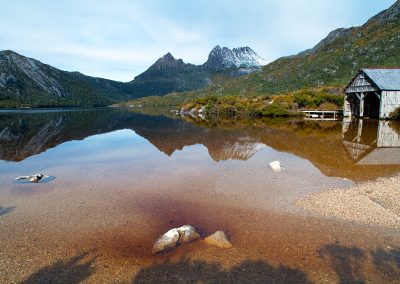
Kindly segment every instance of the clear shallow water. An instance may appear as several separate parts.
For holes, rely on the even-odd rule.
[[[51,265],[58,260],[95,249],[98,258],[93,279],[112,277],[121,269],[126,269],[128,277],[132,277],[145,266],[160,259],[151,255],[151,246],[157,236],[170,228],[188,223],[197,226],[205,235],[221,228],[228,232],[235,248],[225,255],[197,244],[180,248],[165,257],[190,257],[217,261],[226,265],[234,265],[248,259],[259,259],[268,264],[281,264],[307,271],[309,277],[336,277],[328,259],[320,259],[315,252],[338,241],[342,243],[332,254],[339,253],[339,258],[347,253],[344,248],[356,246],[361,250],[381,248],[387,244],[398,245],[398,234],[381,231],[364,236],[369,229],[302,216],[291,204],[297,198],[332,187],[352,185],[348,179],[359,181],[397,173],[400,168],[395,159],[386,158],[371,165],[369,156],[386,147],[396,152],[396,128],[373,121],[354,122],[257,121],[246,124],[206,127],[163,116],[148,116],[115,109],[105,110],[0,113],[0,205],[6,213],[1,216],[5,262],[2,267],[8,271],[6,279],[24,279],[45,265]],[[14,184],[13,177],[39,172],[57,177],[47,184]],[[278,173],[272,171],[267,164],[275,160],[280,160],[285,170]],[[15,270],[23,264],[28,267],[24,275]],[[108,272],[98,267],[105,263],[112,269]],[[380,279],[381,275],[375,272],[364,272]],[[27,265],[24,261],[27,257],[36,261]],[[307,261],[301,260],[307,255],[315,255]],[[27,255],[18,253],[22,246]],[[125,266],[133,261],[137,266]]]
[[[271,121],[232,125],[220,125],[209,127],[189,123],[182,120],[161,116],[148,116],[121,110],[101,110],[51,110],[4,112],[0,113],[0,160],[2,172],[14,171],[13,167],[31,167],[31,163],[37,159],[36,167],[30,170],[41,170],[44,163],[60,163],[63,158],[82,160],[82,155],[86,155],[85,161],[96,163],[99,159],[116,161],[127,159],[133,156],[144,159],[163,154],[173,159],[175,154],[185,148],[201,144],[208,152],[207,157],[215,162],[231,160],[246,161],[266,149],[273,150],[283,153],[290,153],[307,160],[315,166],[326,176],[340,177],[355,180],[365,180],[394,173],[399,169],[400,161],[394,158],[376,159],[381,154],[394,157],[400,148],[400,142],[398,126],[372,120],[335,122],[295,121]],[[115,153],[118,148],[122,153]]]

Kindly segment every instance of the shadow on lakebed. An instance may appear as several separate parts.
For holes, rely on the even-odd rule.
[[[230,268],[224,269],[220,264],[194,260],[193,262],[186,258],[182,258],[179,262],[163,262],[140,270],[134,279],[132,283],[312,283],[316,279],[310,280],[306,272],[280,264],[276,266],[271,265],[267,262],[259,260],[248,260]],[[334,274],[330,277],[329,282],[348,283],[365,283],[378,281],[382,283],[396,283],[400,276],[400,252],[399,248],[378,249],[373,251],[369,251],[353,246],[343,246],[339,244],[330,244],[324,246],[317,252],[320,258],[333,270]],[[374,271],[373,277],[371,278],[371,271]]]
[[[24,284],[49,283],[80,283],[87,278],[92,275],[95,271],[94,267],[92,266],[95,261],[95,258],[90,258],[86,260],[85,259],[88,255],[88,253],[83,253],[69,259],[65,261],[60,260],[52,265],[44,267],[33,274],[21,283]]]
[[[311,283],[304,272],[283,266],[274,267],[262,261],[246,261],[238,265],[226,270],[220,265],[216,263],[210,263],[203,261],[193,261],[185,258],[175,263],[166,262],[159,264],[140,270],[132,282],[133,283]]]
[[[193,262],[186,258],[182,258],[179,262],[163,262],[141,269],[137,274],[132,283],[312,283],[316,279],[310,280],[306,272],[285,266],[281,264],[277,266],[273,266],[264,261],[258,260],[248,260],[230,268],[224,269],[220,264],[194,260]],[[350,283],[368,283],[366,282],[396,283],[400,276],[400,251],[398,248],[394,249],[379,249],[369,252],[357,247],[352,247],[342,246],[338,244],[332,244],[322,247],[318,252],[320,258],[327,263],[334,273],[327,282]],[[371,270],[377,273],[371,279]],[[326,282],[326,274],[323,277]]]
[[[331,273],[314,271],[312,279],[307,266],[302,266],[304,270],[291,267],[281,264],[273,265],[265,260],[245,260],[231,267],[226,267],[217,262],[209,262],[202,260],[191,259],[187,255],[178,258],[156,259],[151,265],[139,267],[130,262],[126,263],[124,268],[119,265],[104,266],[96,264],[97,257],[88,252],[82,253],[65,260],[60,260],[51,265],[43,267],[21,282],[25,284],[38,283],[80,283],[90,278],[94,283],[100,281],[95,277],[99,269],[107,269],[107,279],[101,278],[103,281],[112,282],[117,279],[125,281],[133,274],[134,276],[130,283],[261,283],[317,283],[321,282],[338,283],[396,283],[400,276],[400,248],[380,248],[372,251],[368,251],[354,246],[344,246],[337,243],[323,246],[316,253],[320,260],[324,262]],[[126,275],[121,275],[121,271],[125,271]]]
[[[374,269],[376,274],[383,278],[378,279],[384,283],[396,283],[400,277],[400,248],[381,248],[369,252],[363,249],[353,246],[349,247],[336,244],[331,244],[325,246],[318,251],[319,254],[322,259],[327,260],[339,279],[339,283],[361,283],[372,282],[368,275],[372,275],[370,269]]]

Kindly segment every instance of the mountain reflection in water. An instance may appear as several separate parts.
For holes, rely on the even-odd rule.
[[[288,152],[308,160],[327,176],[335,176],[358,180],[365,180],[396,173],[400,170],[399,131],[388,122],[369,120],[346,120],[342,123],[337,121],[274,120],[260,121],[256,120],[242,124],[238,123],[228,125],[218,124],[212,127],[208,127],[187,122],[181,119],[162,116],[150,116],[117,109],[99,109],[95,110],[20,112],[0,112],[0,159],[8,161],[21,161],[33,155],[37,155],[64,142],[83,139],[90,136],[122,129],[130,129],[147,140],[160,151],[170,156],[177,150],[181,150],[186,146],[201,144],[206,147],[211,158],[216,162],[230,159],[237,160],[248,160],[264,147],[271,147],[279,151]]]

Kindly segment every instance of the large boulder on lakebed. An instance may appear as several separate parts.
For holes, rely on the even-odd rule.
[[[155,253],[166,251],[180,244],[192,241],[200,238],[200,235],[194,227],[190,225],[185,225],[178,228],[174,228],[170,230],[164,234],[159,237],[153,246],[152,252]]]

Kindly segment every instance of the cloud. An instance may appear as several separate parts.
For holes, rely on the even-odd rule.
[[[394,0],[330,0],[326,1],[314,0],[263,0],[235,1],[221,0],[217,1],[203,0],[180,1],[176,0],[160,1],[152,0],[142,1],[134,0],[106,1],[94,0],[80,1],[21,0],[17,1],[5,1],[0,12],[0,49],[10,49],[66,70],[77,70],[92,75],[127,81],[145,70],[156,60],[167,52],[171,52],[175,57],[181,58],[186,62],[200,64],[205,61],[210,50],[217,44],[232,47],[248,45],[265,58],[271,61],[281,56],[293,54],[313,46],[333,29],[361,24],[374,14],[394,3]]]

